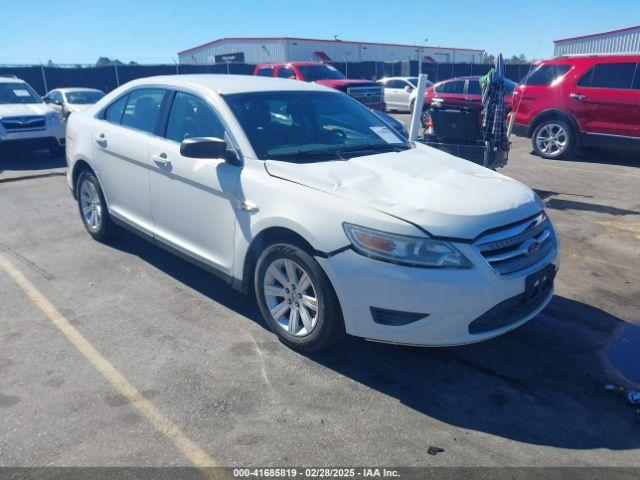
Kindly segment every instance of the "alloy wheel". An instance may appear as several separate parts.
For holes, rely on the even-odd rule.
[[[291,260],[281,258],[273,261],[266,270],[263,286],[265,301],[272,317],[280,327],[291,335],[298,337],[308,335],[316,327],[318,316],[318,298],[315,287],[308,273],[297,263]]]
[[[97,189],[94,183],[89,179],[84,179],[80,187],[80,206],[83,217],[88,229],[92,232],[96,232],[101,229],[103,215],[102,208],[102,203]]]
[[[562,155],[569,145],[569,135],[564,126],[556,123],[549,123],[542,126],[538,131],[535,138],[536,146],[540,152],[547,156],[554,157]]]

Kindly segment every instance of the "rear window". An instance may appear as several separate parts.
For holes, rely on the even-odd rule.
[[[464,90],[464,81],[452,81],[448,82],[444,82],[437,86],[436,86],[435,90],[437,93],[452,94],[462,94]]]
[[[257,75],[257,76],[272,77],[273,75],[274,68],[272,67],[268,67],[266,68],[262,68],[258,70]]]
[[[607,63],[605,64],[596,64],[580,79],[577,85],[581,87],[600,88],[627,89],[632,88],[633,80],[636,67],[636,63]]]
[[[524,78],[521,83],[526,85],[539,86],[550,86],[563,76],[571,69],[571,65],[540,65]]]
[[[482,93],[480,82],[477,80],[469,80],[468,85],[468,94],[473,95],[481,95]]]

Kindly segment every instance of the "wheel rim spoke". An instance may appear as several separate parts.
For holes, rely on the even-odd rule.
[[[311,281],[309,277],[306,272],[303,272],[303,273],[297,285],[297,290],[302,293],[306,291],[309,287],[311,285]]]
[[[293,334],[291,335],[296,335],[298,328],[298,309],[294,308],[291,308],[289,316],[289,322],[288,327],[289,333]]]
[[[290,285],[294,285],[298,283],[296,273],[296,269],[292,261],[288,260],[285,260],[284,263],[286,274],[288,278],[289,284]]]
[[[277,320],[283,315],[290,309],[290,305],[288,304],[286,300],[277,305],[277,306],[270,310],[270,312],[274,319]]]
[[[303,295],[302,302],[305,306],[312,309],[317,312],[318,309],[317,304],[317,298],[306,295]]]
[[[307,331],[311,331],[313,327],[313,320],[310,315],[308,311],[304,305],[302,305],[299,310],[300,317],[304,326]]]
[[[269,285],[265,287],[265,295],[284,298],[286,296],[284,288],[280,287],[276,285]]]
[[[273,264],[268,268],[268,273],[284,287],[285,287],[289,286],[289,284],[279,268],[274,264]]]

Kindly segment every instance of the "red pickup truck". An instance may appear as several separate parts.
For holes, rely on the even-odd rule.
[[[339,71],[330,65],[318,62],[282,62],[278,63],[268,63],[257,65],[254,71],[254,75],[259,76],[276,77],[317,83],[345,92],[371,109],[385,111],[384,96],[383,88],[378,84],[372,81],[357,79],[348,79]]]

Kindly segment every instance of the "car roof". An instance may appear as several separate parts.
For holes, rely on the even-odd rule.
[[[6,76],[0,76],[0,83],[26,83],[25,81],[18,78]]]
[[[138,85],[159,85],[181,87],[203,87],[214,91],[221,95],[228,94],[268,91],[283,91],[283,90],[336,92],[337,90],[314,83],[279,78],[244,75],[210,74],[188,74],[184,75],[176,75],[148,77],[131,81],[127,85],[132,87]]]
[[[96,92],[105,93],[98,89],[97,89],[81,87],[68,87],[64,88],[60,88],[54,89],[63,93],[74,92]]]
[[[298,66],[313,65],[323,65],[321,66],[327,65],[326,63],[313,61],[292,61],[290,62],[280,62],[262,63],[258,65],[257,64],[257,68],[272,67],[290,65]]]

